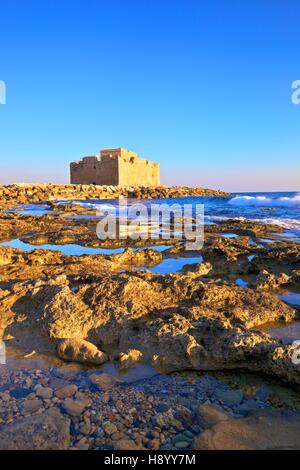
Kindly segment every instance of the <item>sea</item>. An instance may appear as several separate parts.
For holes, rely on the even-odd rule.
[[[171,198],[145,200],[139,201],[149,207],[152,204],[178,204],[182,205],[190,204],[195,208],[197,204],[204,204],[205,223],[217,223],[218,221],[231,219],[242,220],[250,220],[257,221],[262,223],[278,225],[286,229],[287,233],[291,235],[300,236],[300,192],[250,192],[248,193],[234,193],[229,196],[222,197],[216,196],[202,197],[204,196],[193,197]],[[112,206],[117,208],[121,217],[123,211],[127,210],[128,205],[132,205],[138,201],[132,199],[127,201],[125,206],[122,200],[120,205],[119,200],[101,201],[73,201],[89,207],[96,207],[101,211],[109,210]]]

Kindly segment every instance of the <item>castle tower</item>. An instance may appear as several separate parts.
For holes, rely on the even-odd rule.
[[[115,149],[109,149],[101,150],[100,154],[100,158],[96,156],[85,156],[82,160],[70,163],[71,184],[86,184],[105,185],[128,186],[160,186],[160,164],[140,158],[135,152],[122,148]]]

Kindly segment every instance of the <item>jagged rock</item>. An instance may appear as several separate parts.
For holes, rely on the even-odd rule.
[[[274,350],[270,350],[267,361],[267,369],[276,376],[287,382],[300,384],[300,367],[299,363],[300,359],[300,346],[296,341],[296,344],[286,345],[287,346],[278,345]]]
[[[206,257],[213,261],[214,263],[219,260],[223,264],[225,260],[228,261],[235,261],[238,257],[247,255],[251,253],[254,247],[248,244],[248,237],[239,237],[237,238],[218,238],[211,240],[211,242],[204,251]],[[225,270],[227,268],[224,266]]]
[[[270,273],[266,270],[263,270],[257,277],[257,278],[254,284],[258,289],[275,289],[284,284],[288,284],[290,280],[290,276],[284,273],[278,274],[280,275],[275,275]]]
[[[134,349],[130,349],[132,350],[129,350],[125,353],[120,353],[119,362],[120,360],[120,368],[123,369],[129,368],[134,366],[138,364],[142,359],[143,355],[141,351]]]
[[[63,287],[58,289],[55,286],[51,298],[44,307],[42,318],[42,331],[49,334],[50,337],[55,338],[72,338],[77,337],[82,338],[86,337],[88,331],[92,323],[91,322],[92,313],[88,307],[67,287]],[[51,294],[47,292],[47,288],[44,288],[41,293],[40,297]]]
[[[283,349],[279,356],[280,344],[269,336],[260,332],[246,329],[273,320],[292,320],[297,312],[272,294],[262,291],[203,282],[200,276],[190,273],[161,276],[143,271],[133,273],[107,274],[93,277],[93,282],[83,283],[75,293],[70,290],[68,278],[62,276],[46,281],[15,283],[8,296],[6,292],[0,301],[3,319],[7,318],[7,330],[23,342],[25,337],[31,348],[37,348],[42,340],[50,346],[57,343],[59,356],[65,359],[92,364],[102,364],[108,357],[95,346],[100,344],[103,351],[114,349],[115,353],[138,349],[143,355],[143,360],[167,371],[188,369],[207,370],[242,368],[262,371],[296,383],[300,382],[299,372],[290,361],[288,346]]]
[[[88,337],[90,341],[103,344],[103,345],[112,344],[118,341],[121,331],[129,323],[131,324],[134,320],[149,314],[153,308],[161,308],[168,301],[162,291],[157,289],[146,281],[134,275],[120,274],[117,282],[108,277],[104,277],[101,283],[94,284],[80,290],[79,294],[94,312],[94,327],[90,329]]]
[[[191,323],[185,318],[173,313],[172,322],[165,322],[160,319],[150,321],[146,323],[138,331],[131,329],[124,329],[121,336],[120,345],[124,349],[134,345],[142,351],[145,358],[152,359],[153,365],[165,372],[185,370],[210,370],[245,369],[275,375],[280,378],[295,383],[300,383],[299,367],[291,362],[291,352],[288,346],[282,348],[278,342],[262,332],[248,330],[243,327],[235,327],[228,321],[204,317]]]
[[[136,266],[143,266],[145,265],[150,266],[158,264],[162,261],[162,254],[158,251],[151,249],[147,249],[134,251],[130,248],[127,248],[123,253],[114,255],[110,258],[115,262],[124,265],[129,264],[127,265],[133,264]]]
[[[192,272],[199,276],[204,276],[208,274],[212,271],[213,267],[211,263],[207,262],[203,262],[205,263],[198,263],[190,265],[186,265],[184,266],[182,271],[185,273],[190,273]]]
[[[277,246],[276,242],[276,249],[273,244],[273,249],[269,249],[261,251],[259,256],[254,259],[252,263],[256,268],[258,272],[266,270],[275,274],[279,272],[284,272],[289,275],[293,269],[299,269],[300,257],[300,243],[293,243],[286,246]]]
[[[253,236],[256,237],[261,236],[265,236],[272,232],[273,233],[283,232],[284,228],[278,225],[274,224],[263,224],[252,220],[231,219],[227,220],[223,220],[219,221],[219,225],[223,230],[225,232],[237,233],[237,234]]]

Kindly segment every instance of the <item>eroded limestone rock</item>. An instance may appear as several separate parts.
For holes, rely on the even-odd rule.
[[[290,281],[290,276],[284,273],[280,273],[279,275],[272,274],[267,271],[268,270],[263,270],[257,277],[256,282],[253,284],[255,285],[257,289],[275,289],[279,287],[281,285],[288,284]]]
[[[7,325],[3,334],[9,332],[21,340],[25,336],[32,347],[37,350],[42,339],[50,345],[58,341],[58,355],[65,359],[86,363],[99,364],[108,359],[101,351],[112,350],[123,353],[138,349],[146,362],[151,363],[165,371],[177,371],[185,369],[210,370],[242,368],[266,372],[295,383],[300,383],[299,371],[291,362],[290,351],[266,334],[248,329],[271,320],[289,320],[294,318],[296,311],[278,299],[275,295],[262,291],[208,283],[204,283],[201,277],[191,273],[162,276],[146,272],[111,274],[95,277],[93,281],[82,285],[74,294],[65,275],[46,281],[16,283],[9,292],[4,294],[1,300],[2,311],[7,312]]]
[[[85,340],[72,338],[73,339],[62,339],[57,341],[57,352],[59,357],[65,360],[69,361],[73,361],[84,364],[91,365],[100,365],[108,361],[108,355],[101,351],[93,344]]]
[[[124,353],[121,353],[119,358],[120,364],[120,368],[122,369],[126,369],[134,366],[141,362],[143,356],[142,352],[136,349],[131,349]]]

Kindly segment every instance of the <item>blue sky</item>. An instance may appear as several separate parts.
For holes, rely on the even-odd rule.
[[[300,107],[291,103],[291,83],[300,78],[299,54],[300,38],[300,6],[298,1],[288,0],[211,0],[128,0],[124,1],[80,0],[11,0],[0,5],[0,79],[5,81],[7,88],[7,105],[0,105],[0,183],[20,181],[69,182],[68,163],[85,155],[98,153],[101,148],[122,146],[137,151],[139,155],[160,162],[162,169],[162,182],[166,184],[184,184],[214,187],[235,191],[300,190]]]

